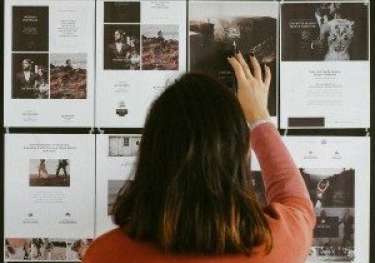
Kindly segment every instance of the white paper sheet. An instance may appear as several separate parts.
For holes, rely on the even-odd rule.
[[[318,221],[315,231],[313,244],[307,262],[315,263],[322,262],[369,262],[370,200],[370,139],[365,137],[305,137],[290,136],[282,138],[303,175],[313,202]],[[257,196],[262,197],[263,190],[260,172],[255,172],[254,183],[257,190]],[[253,152],[252,165],[252,171],[260,171],[259,164]],[[318,187],[323,190],[322,198],[318,196]],[[326,217],[322,216],[325,212]]]
[[[96,138],[96,164],[97,162],[96,171],[96,228],[95,233],[96,237],[116,227],[112,222],[111,213],[112,215],[111,209],[116,198],[118,192],[126,182],[133,179],[134,173],[134,167],[141,137],[141,135],[130,135],[112,134],[110,135],[98,135]]]
[[[10,260],[22,260],[21,255],[26,256],[26,260],[63,260],[80,259],[79,255],[94,236],[95,190],[95,135],[23,134],[6,134],[5,139],[5,172],[4,187],[5,191],[4,200],[4,219],[5,259]],[[39,245],[39,252],[35,248]]]
[[[226,58],[233,55],[237,51],[241,51],[244,56],[248,58],[251,50],[262,64],[266,64],[271,68],[272,74],[272,79],[268,104],[270,113],[275,125],[277,125],[278,107],[278,34],[279,3],[268,1],[254,1],[250,2],[238,1],[201,1],[193,0],[189,2],[189,70],[195,72],[200,72],[209,75],[234,90],[236,85],[234,75]]]
[[[168,1],[164,0],[150,1],[97,1],[97,65],[96,116],[96,127],[143,127],[146,114],[151,102],[158,96],[165,86],[186,70],[186,1]]]
[[[95,0],[80,0],[74,1],[68,0],[58,1],[36,0],[14,0],[5,2],[4,53],[4,64],[9,66],[4,67],[4,125],[8,127],[92,127],[94,122],[94,69],[95,41],[94,37],[95,27]]]
[[[355,3],[345,2],[341,3],[321,2],[304,2],[295,3],[281,3],[281,28],[280,101],[280,128],[368,128],[370,124],[370,73],[369,50],[369,2],[359,2]]]

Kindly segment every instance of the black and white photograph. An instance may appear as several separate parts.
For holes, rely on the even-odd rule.
[[[368,3],[349,3],[327,2],[319,3],[288,3],[282,5],[281,14],[282,61],[349,61],[368,60],[369,37],[368,34]]]
[[[113,207],[116,200],[118,194],[121,189],[123,188],[124,184],[126,184],[130,182],[129,180],[108,180],[108,186],[107,213],[108,215],[112,215],[113,213]]]
[[[120,2],[104,2],[104,22],[107,23],[140,23],[140,7],[141,3],[139,2],[130,2],[122,1]]]
[[[142,25],[141,29],[142,31],[142,70],[179,70],[179,25]]]
[[[140,25],[105,24],[104,27],[104,70],[140,70]]]
[[[354,252],[354,210],[353,206],[348,208],[324,208],[317,211],[317,223],[314,232],[313,244],[310,250],[307,262],[315,263],[322,262],[354,262],[355,257]]]
[[[14,6],[12,11],[13,19],[13,38],[13,51],[48,51],[49,47],[49,8],[45,6]]]
[[[12,99],[48,99],[50,90],[49,87],[49,79],[48,54],[35,54],[21,53],[17,53],[13,55],[12,67],[13,71]]]
[[[87,54],[81,53],[76,54],[51,54],[50,59],[50,99],[87,99]]]
[[[354,169],[343,169],[317,168],[313,169],[303,168],[300,170],[308,189],[313,204],[316,209],[331,207],[339,208],[348,207],[354,207],[355,171]]]
[[[30,166],[29,185],[33,187],[70,187],[70,160],[66,159],[30,159]]]
[[[119,136],[112,135],[114,136],[109,136],[109,143],[108,156],[111,157],[134,157],[137,155],[141,141],[141,136],[117,135]]]
[[[261,4],[257,3],[253,4],[238,1],[228,2],[200,2],[191,2],[189,11],[190,21],[190,71],[204,73],[209,75],[223,83],[232,89],[235,89],[235,79],[231,68],[227,61],[227,57],[233,55],[237,52],[241,51],[244,56],[248,58],[251,51],[257,57],[261,64],[266,64],[270,67],[273,74],[268,105],[272,116],[276,116],[276,65],[277,49],[276,45],[277,41],[277,5]]]

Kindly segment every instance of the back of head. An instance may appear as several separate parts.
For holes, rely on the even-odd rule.
[[[114,208],[114,218],[116,223],[124,228],[130,237],[140,240],[151,240],[167,251],[186,253],[225,253],[250,252],[253,247],[265,243],[267,248],[271,248],[271,233],[261,209],[258,204],[251,184],[249,152],[249,132],[246,121],[238,101],[229,89],[208,77],[197,74],[186,74],[167,88],[151,107],[146,121],[133,181],[121,190]]]

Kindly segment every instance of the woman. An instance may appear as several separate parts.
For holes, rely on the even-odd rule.
[[[99,237],[88,250],[83,263],[110,262],[164,262],[198,263],[217,262],[239,263],[244,262],[283,262],[287,263],[304,262],[311,244],[315,217],[306,187],[300,173],[282,142],[277,130],[269,120],[267,105],[271,75],[269,67],[265,67],[265,76],[263,80],[262,70],[256,58],[251,55],[249,67],[240,53],[228,59],[235,72],[238,86],[238,101],[229,89],[206,77],[195,74],[186,74],[168,88],[152,105],[146,121],[133,182],[121,190],[114,206],[114,219],[119,228]],[[268,204],[263,210],[256,200],[250,173],[250,141],[248,123],[251,128],[251,145],[259,160],[262,170]]]

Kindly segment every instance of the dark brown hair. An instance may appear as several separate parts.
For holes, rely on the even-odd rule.
[[[146,121],[133,181],[123,187],[119,194],[113,210],[115,223],[123,228],[132,239],[153,241],[167,252],[212,254],[242,252],[250,254],[255,246],[264,244],[267,252],[271,251],[272,243],[271,232],[261,208],[257,201],[251,183],[249,145],[249,129],[238,101],[228,88],[206,76],[191,73],[184,75],[164,91],[151,107]]]

